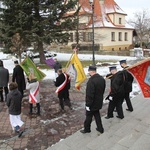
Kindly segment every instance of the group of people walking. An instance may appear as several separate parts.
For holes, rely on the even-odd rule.
[[[34,103],[37,108],[37,115],[40,115],[40,102],[39,87],[40,89],[39,83],[34,75],[35,74],[30,73],[29,77],[27,77],[27,83],[26,83],[23,69],[21,67],[18,63],[18,61],[14,62],[15,66],[13,70],[12,81],[9,85],[8,89],[9,77],[9,73],[8,69],[4,68],[2,59],[0,61],[0,101],[2,102],[6,101],[6,103],[9,109],[10,121],[13,130],[20,133],[21,127],[24,123],[21,119],[21,107],[22,99],[24,95],[24,91],[25,89],[29,90],[29,113],[31,116]],[[109,100],[107,116],[104,118],[108,119],[114,117],[113,112],[116,111],[118,115],[116,117],[122,120],[124,117],[122,105],[125,99],[127,106],[126,110],[132,112],[133,110],[129,95],[132,90],[133,76],[126,70],[128,66],[127,65],[126,60],[120,60],[120,64],[123,69],[122,71],[117,71],[117,68],[115,66],[109,67],[110,74],[106,75],[106,79],[110,79],[110,91],[108,95],[105,99]],[[96,130],[101,133],[105,132],[104,131],[99,110],[103,107],[103,98],[106,86],[105,78],[98,74],[95,66],[89,66],[88,70],[90,77],[87,83],[86,89],[85,104],[86,114],[86,118],[84,122],[84,129],[80,133],[87,133],[91,132],[91,124],[93,116],[94,116],[97,126]],[[58,75],[55,79],[54,84],[57,88],[56,92],[58,95],[60,107],[64,112],[64,102],[72,110],[69,95],[70,83],[70,79],[69,75],[64,72],[61,65],[56,59],[56,63],[54,67],[55,71]],[[3,89],[5,93],[5,97],[3,97]]]
[[[9,74],[9,70],[4,67],[3,62],[4,61],[0,60],[0,102],[6,102],[7,107],[8,105],[8,110],[10,118],[10,123],[12,127],[13,131],[18,132],[20,137],[22,133],[22,129],[21,128],[24,123],[21,119],[21,111],[22,99],[24,95],[24,91],[25,89],[29,90],[29,114],[33,114],[32,113],[33,104],[36,104],[37,108],[37,115],[40,115],[40,104],[39,87],[39,83],[36,79],[34,75],[31,72],[30,75],[29,75],[27,83],[26,82],[23,69],[22,68],[19,64],[17,60],[15,61],[14,62],[15,68],[14,66],[12,77],[12,78],[10,81]],[[3,97],[3,96],[3,91],[4,89],[5,97]],[[8,82],[11,81],[10,83]]]
[[[133,77],[126,69],[128,68],[126,61],[127,60],[122,60],[121,59],[120,64],[123,69],[122,71],[117,71],[117,70],[116,66],[113,66],[109,67],[110,74],[106,75],[106,79],[110,79],[110,91],[108,95],[105,99],[105,100],[109,100],[107,115],[104,119],[109,119],[114,117],[113,112],[116,111],[118,115],[116,117],[120,119],[124,119],[124,115],[122,105],[125,99],[127,105],[127,109],[125,110],[132,112],[133,110],[132,104],[129,95],[132,90],[132,83],[134,78]],[[99,110],[102,108],[103,102],[103,97],[105,90],[106,85],[104,77],[103,77],[96,72],[96,67],[94,66],[89,66],[89,69],[88,69],[90,77],[87,83],[86,91],[85,104],[86,114],[86,118],[84,122],[84,129],[80,130],[81,133],[87,133],[91,132],[91,124],[93,116],[94,116],[96,123],[97,127],[96,130],[101,133],[105,132],[104,131],[104,130],[101,119]]]

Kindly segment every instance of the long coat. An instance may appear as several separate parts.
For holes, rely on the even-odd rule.
[[[7,87],[8,86],[9,78],[9,73],[8,69],[4,68],[5,67],[0,67],[0,87]]]
[[[39,82],[35,79],[33,79],[29,82],[27,82],[26,87],[26,89],[30,91],[30,94],[34,94],[37,89],[36,95],[34,95],[37,101],[37,103],[40,103],[40,95],[38,85],[39,87]],[[30,104],[31,102],[30,101],[30,97],[29,100]]]
[[[105,84],[105,79],[101,76],[98,74],[94,74],[96,75],[90,76],[92,77],[88,80],[86,88],[86,106],[88,106],[89,107],[91,111],[95,111],[101,109],[103,104],[103,95],[105,90],[106,82]]]
[[[21,91],[25,90],[26,86],[25,81],[24,72],[20,65],[16,65],[14,69],[13,70],[12,82],[16,82],[18,85],[18,90]]]
[[[21,106],[22,96],[20,92],[20,91],[17,90],[19,89],[15,89],[13,90],[8,93],[6,103],[9,109],[9,114],[14,115],[20,115],[21,113]]]

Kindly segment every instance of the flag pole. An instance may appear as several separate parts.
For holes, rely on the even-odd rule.
[[[76,46],[73,50],[73,52],[68,62],[67,63],[65,68],[67,68],[68,67],[73,56],[76,52],[77,50],[77,44]]]

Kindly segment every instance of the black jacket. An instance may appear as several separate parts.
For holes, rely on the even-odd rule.
[[[24,72],[20,65],[17,65],[13,70],[12,82],[16,82],[18,85],[18,89],[21,90],[19,89],[24,90],[25,90],[26,85],[25,82]]]
[[[9,78],[9,73],[8,69],[4,68],[5,67],[0,67],[0,87],[7,87],[8,86]]]
[[[128,66],[124,68],[123,72],[125,79],[125,91],[126,93],[130,93],[132,90],[132,84],[134,79],[131,73],[130,73],[126,70],[128,67]]]
[[[124,75],[122,71],[118,71],[117,73],[113,75],[110,79],[111,81],[110,86],[110,90],[111,90],[109,95],[114,97],[115,96],[119,97],[123,97],[125,93],[124,85],[124,81],[125,81]]]
[[[22,96],[20,92],[21,91],[17,91],[19,90],[17,89],[10,91],[8,95],[7,94],[7,99],[6,103],[9,109],[9,114],[14,115],[20,115],[21,113],[21,106]]]
[[[103,104],[103,95],[105,90],[106,82],[105,84],[105,79],[101,76],[98,74],[94,74],[96,75],[91,76],[87,83],[86,92],[86,106],[90,107],[90,110],[93,111],[101,109]]]
[[[70,89],[70,82],[68,74],[67,77],[67,83],[65,87],[58,93],[58,97],[61,98],[66,98],[64,97],[68,94],[68,90]],[[63,73],[59,75],[56,79],[55,86],[58,87],[65,81],[65,76]]]

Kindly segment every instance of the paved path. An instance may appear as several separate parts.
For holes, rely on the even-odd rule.
[[[125,118],[121,120],[115,117],[108,120],[103,117],[102,116],[102,121],[104,126],[105,132],[102,134],[98,134],[98,132],[94,129],[96,128],[95,123],[94,121],[92,124],[91,133],[83,134],[78,131],[64,140],[63,140],[52,146],[47,149],[48,150],[150,150],[150,116],[149,118],[150,110],[150,99],[144,99],[142,95],[141,94],[136,97],[136,98],[132,99],[132,102],[134,107],[134,111],[132,112],[125,111],[126,107],[126,104],[123,105]],[[114,115],[115,116],[115,112]]]

